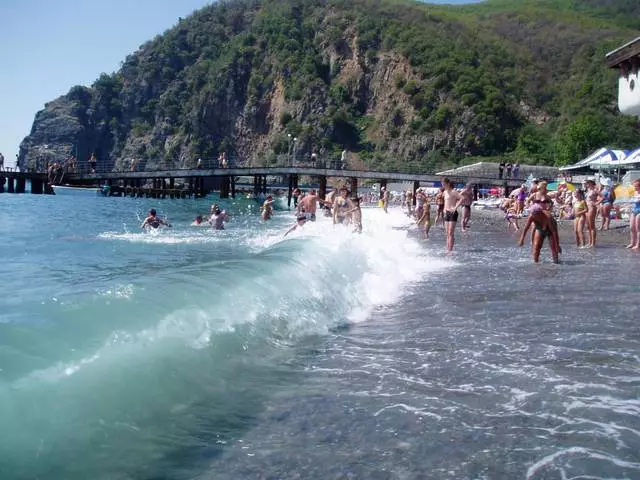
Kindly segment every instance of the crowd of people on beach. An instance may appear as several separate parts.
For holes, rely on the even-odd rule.
[[[549,244],[553,260],[557,264],[561,251],[558,221],[565,220],[572,221],[576,247],[581,248],[595,248],[597,240],[597,232],[611,229],[611,216],[619,217],[628,212],[630,223],[631,238],[627,248],[640,251],[640,178],[632,182],[633,192],[625,203],[617,202],[614,186],[610,179],[602,178],[597,182],[593,179],[584,180],[580,189],[565,180],[559,183],[556,191],[549,191],[547,181],[532,180],[530,184],[523,184],[502,201],[500,207],[504,212],[508,231],[521,232],[516,245],[523,246],[528,232],[532,229],[531,242],[534,262],[539,262],[541,251],[546,240]],[[471,208],[474,201],[474,188],[470,184],[458,189],[447,177],[438,189],[417,188],[393,194],[384,185],[377,191],[366,192],[359,196],[352,194],[347,186],[341,186],[328,193],[323,200],[314,188],[306,192],[298,188],[294,189],[292,198],[295,212],[295,223],[285,232],[284,237],[302,227],[308,222],[315,222],[319,208],[323,216],[331,219],[333,224],[351,227],[354,233],[362,233],[362,205],[377,205],[386,213],[391,205],[399,206],[414,222],[423,233],[424,238],[428,239],[432,226],[442,225],[445,233],[447,253],[452,253],[455,243],[455,231],[461,210],[461,232],[468,231],[471,217]],[[224,230],[224,225],[232,217],[215,203],[207,216],[198,215],[192,225],[210,225],[216,230]],[[272,220],[274,213],[274,195],[267,195],[260,208],[260,218],[264,221]],[[141,227],[152,228],[171,225],[159,219],[152,209]],[[435,205],[435,219],[431,218],[431,205]],[[522,227],[519,222],[522,218],[525,222]]]

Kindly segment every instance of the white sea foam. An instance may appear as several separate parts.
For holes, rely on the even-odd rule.
[[[167,230],[139,233],[123,233],[109,232],[99,235],[103,240],[166,244],[189,243],[234,242],[249,253],[253,252],[259,256],[229,273],[238,275],[242,266],[248,272],[227,285],[218,285],[210,303],[202,302],[198,305],[183,305],[173,309],[153,325],[136,332],[115,331],[96,352],[74,362],[61,362],[49,368],[32,373],[29,377],[54,381],[68,378],[118,349],[125,349],[134,345],[139,350],[164,340],[177,341],[188,347],[197,349],[207,347],[213,335],[232,330],[239,325],[267,320],[279,335],[296,336],[324,331],[339,323],[365,321],[375,307],[397,302],[410,284],[419,281],[427,274],[450,266],[452,261],[430,257],[418,240],[407,236],[407,230],[412,222],[400,212],[385,213],[380,210],[364,209],[363,214],[363,234],[353,234],[351,227],[334,226],[331,220],[320,216],[317,222],[310,222],[285,237],[282,230],[271,227],[259,232],[216,232],[209,229]],[[130,299],[136,287],[130,284],[101,291],[101,295]],[[259,268],[250,262],[261,261],[261,253],[265,253],[269,268]],[[195,280],[206,285],[206,276]]]

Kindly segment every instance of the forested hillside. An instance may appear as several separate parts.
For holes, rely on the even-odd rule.
[[[315,151],[321,158],[332,158],[345,147],[354,153],[353,159],[371,167],[428,171],[485,157],[505,157],[524,163],[569,164],[602,145],[628,148],[640,146],[637,120],[617,114],[617,72],[605,68],[604,53],[640,35],[640,4],[630,0],[490,0],[486,3],[458,7],[389,0],[229,0],[199,10],[127,57],[118,72],[103,75],[90,87],[76,86],[37,114],[31,134],[21,144],[20,165],[33,164],[43,153],[60,160],[77,153],[81,161],[94,151],[107,168],[119,168],[129,157],[147,161],[148,167],[193,167],[196,158],[215,158],[222,150],[242,164],[271,165],[291,148],[289,136],[297,138],[296,151],[300,161]]]

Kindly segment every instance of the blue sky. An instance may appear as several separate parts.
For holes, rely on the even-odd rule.
[[[5,165],[13,165],[21,141],[30,131],[35,113],[44,107],[45,103],[65,94],[74,85],[89,85],[103,72],[112,72],[118,69],[121,61],[145,42],[174,25],[179,17],[186,17],[189,13],[210,3],[204,0],[0,0],[0,151],[5,157]],[[429,1],[429,3],[471,3],[463,0]]]

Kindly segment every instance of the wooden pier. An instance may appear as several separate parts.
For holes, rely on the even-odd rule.
[[[237,167],[231,168],[196,169],[152,171],[137,171],[86,173],[64,173],[64,184],[71,186],[109,186],[105,193],[114,196],[174,198],[201,197],[212,191],[219,191],[221,198],[235,197],[237,177],[253,177],[253,192],[257,194],[266,193],[268,186],[268,177],[278,177],[284,179],[288,187],[289,204],[301,176],[307,176],[315,179],[319,184],[319,195],[322,199],[327,192],[327,178],[343,178],[353,193],[357,192],[359,180],[373,180],[381,187],[390,182],[411,182],[415,191],[421,184],[432,184],[441,181],[442,176],[424,174],[304,167]],[[30,192],[36,194],[53,193],[46,173],[1,171],[0,176],[0,192],[17,193],[26,193],[26,183],[30,182]],[[501,179],[459,175],[449,177],[453,183],[471,183],[475,185],[504,187],[506,191],[521,185],[523,179]],[[177,188],[177,183],[181,183],[182,188]]]

